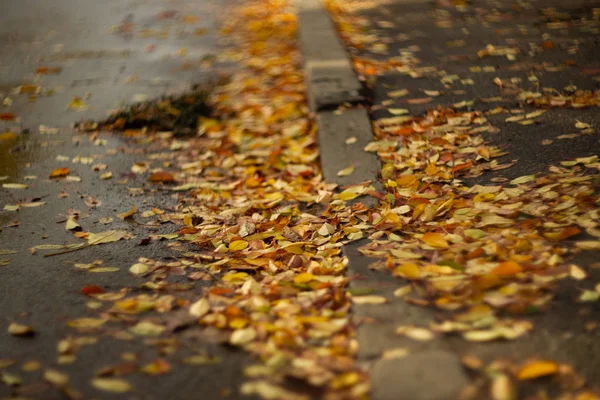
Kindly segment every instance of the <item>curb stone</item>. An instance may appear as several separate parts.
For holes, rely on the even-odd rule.
[[[362,86],[358,80],[348,54],[338,38],[334,25],[320,0],[296,0],[299,22],[298,36],[304,61],[304,69],[307,85],[307,94],[310,110],[316,115],[317,133],[321,153],[320,158],[324,178],[343,187],[369,181],[379,191],[384,191],[378,177],[381,165],[376,154],[364,152],[364,146],[374,139],[367,109],[361,106],[365,100],[361,94]],[[380,357],[384,349],[396,346],[397,339],[388,332],[397,321],[378,312],[373,324],[359,326],[358,338],[361,351],[358,356],[360,362],[366,365],[372,364],[370,371],[372,400],[456,400],[461,390],[467,383],[467,377],[457,356],[447,351],[424,349],[402,358],[372,360]],[[380,292],[390,300],[394,298],[384,286],[392,283],[389,278],[368,269],[369,260],[357,251],[357,242],[342,248],[349,261],[349,273],[367,277],[359,285],[351,283],[351,288],[367,285],[380,286]],[[410,309],[406,304],[387,304],[396,309],[391,315],[407,314],[422,323],[423,315]],[[370,195],[355,199],[370,207],[376,206],[378,200]],[[354,305],[355,315],[365,316],[370,314],[368,306]],[[352,165],[356,168],[352,174],[340,177],[336,173]]]
[[[374,139],[368,113],[364,108],[356,107],[347,108],[341,111],[334,111],[341,106],[354,105],[363,103],[364,99],[360,93],[363,88],[356,75],[348,54],[338,38],[334,25],[320,0],[295,0],[298,10],[299,26],[298,35],[304,61],[304,70],[307,83],[307,95],[311,111],[316,114],[318,136],[321,152],[321,164],[324,176],[327,181],[343,186],[354,185],[370,180],[377,190],[384,190],[377,178],[381,165],[377,155],[363,151],[365,145]],[[356,168],[350,176],[338,177],[337,172],[352,165]],[[371,207],[377,203],[377,199],[367,196],[357,200]],[[355,138],[355,143],[346,145],[346,139]]]
[[[326,109],[333,109],[344,103],[358,104],[365,100],[361,95],[362,86],[356,76],[351,62],[344,48],[338,38],[334,26],[320,0],[296,0],[299,20],[299,30],[298,34],[304,62],[304,68],[307,85],[307,93],[311,110],[317,112]]]

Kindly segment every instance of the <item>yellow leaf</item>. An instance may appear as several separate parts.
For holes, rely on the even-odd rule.
[[[73,217],[69,217],[65,225],[65,229],[70,230],[77,230],[81,228],[81,226],[75,221]]]
[[[93,245],[100,244],[109,243],[121,240],[122,239],[128,239],[132,236],[125,231],[121,230],[110,230],[102,232],[94,233],[90,232],[87,238],[89,245]]]
[[[96,378],[92,380],[92,385],[96,388],[100,390],[115,393],[123,393],[127,392],[131,390],[131,385],[126,381],[122,379],[116,378]]]
[[[393,275],[407,278],[412,279],[418,279],[420,276],[420,271],[419,267],[415,264],[411,263],[405,263],[394,269]]]
[[[30,326],[12,322],[9,326],[8,329],[8,333],[14,336],[24,336],[33,334],[34,332],[33,328]]]
[[[204,298],[203,298],[194,303],[190,306],[189,313],[191,315],[198,318],[202,317],[210,311],[210,304],[208,300]]]
[[[131,217],[135,214],[137,210],[137,206],[134,205],[130,210],[124,213],[118,214],[117,215],[119,218],[124,220]]]
[[[414,326],[401,326],[396,329],[396,334],[405,336],[410,338],[414,340],[423,341],[428,341],[434,339],[435,337],[434,333],[429,330],[428,329]]]
[[[228,282],[239,283],[243,282],[250,277],[249,276],[248,274],[244,272],[231,272],[226,274],[222,277],[222,281]]]
[[[3,188],[8,189],[27,189],[28,187],[29,186],[25,184],[13,183],[6,183],[2,185]]]
[[[387,302],[386,298],[382,296],[372,295],[367,295],[363,296],[353,296],[351,301],[355,304],[383,304]]]
[[[534,361],[529,363],[525,365],[518,371],[517,375],[517,379],[522,380],[536,379],[537,378],[546,376],[553,375],[559,372],[559,365],[552,361],[540,360],[542,361]]]
[[[147,273],[150,269],[150,267],[146,264],[141,263],[137,263],[133,265],[132,265],[129,270],[130,272],[136,275],[139,275]]]
[[[216,364],[221,362],[221,359],[218,357],[203,355],[196,355],[185,358],[181,361],[185,364],[192,365],[209,365]]]
[[[253,327],[243,329],[239,329],[233,332],[230,338],[230,343],[233,345],[242,345],[251,342],[256,338],[257,334]]]
[[[160,375],[165,374],[171,371],[171,366],[166,360],[162,359],[158,359],[144,366],[141,371],[149,375]]]
[[[405,96],[410,93],[409,92],[407,89],[399,89],[401,90],[392,91],[387,93],[388,96],[392,98],[396,98]]]
[[[421,241],[432,247],[439,248],[448,248],[449,244],[442,234],[436,233],[428,232],[421,237]]]
[[[575,246],[581,249],[586,250],[600,250],[600,241],[580,241],[575,243]]]
[[[50,369],[49,369],[44,372],[44,380],[45,380],[59,387],[61,387],[67,384],[69,380],[69,376],[66,374],[56,370]]]
[[[360,196],[360,194],[347,189],[337,195],[338,198],[345,201],[351,200],[356,198]]]
[[[522,176],[514,179],[509,182],[514,185],[523,184],[535,180],[535,175],[528,175],[526,176]]]
[[[107,322],[103,319],[87,318],[82,318],[68,321],[67,324],[70,327],[78,329],[90,329],[97,328],[101,326]]]
[[[354,171],[355,167],[354,166],[350,166],[348,167],[343,169],[338,172],[337,171],[337,176],[344,177],[342,176],[347,176],[351,175]]]
[[[322,236],[326,236],[331,235],[335,232],[335,228],[330,224],[329,223],[325,223],[319,228],[318,233]]]
[[[394,294],[395,297],[402,297],[408,294],[412,291],[412,287],[407,285],[399,288],[395,290],[393,294]]]
[[[294,277],[294,282],[297,283],[307,283],[315,279],[315,277],[313,274],[304,272],[299,274]]]
[[[410,113],[408,109],[396,108],[391,108],[387,110],[394,115],[402,115]]]
[[[134,334],[140,336],[159,336],[164,332],[166,328],[162,325],[158,325],[148,321],[141,321],[134,326],[129,328],[129,331]]]
[[[230,243],[229,248],[232,251],[239,251],[244,249],[248,247],[249,243],[247,241],[243,240],[237,240]]]

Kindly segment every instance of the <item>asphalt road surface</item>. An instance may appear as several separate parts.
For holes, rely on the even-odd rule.
[[[171,253],[163,244],[154,241],[144,246],[138,244],[150,232],[133,222],[120,221],[115,215],[137,205],[145,209],[174,205],[175,200],[148,187],[148,183],[129,171],[134,162],[144,161],[147,146],[133,145],[119,135],[102,134],[93,140],[70,128],[75,121],[88,118],[101,118],[120,105],[187,90],[191,84],[210,81],[214,77],[207,65],[216,50],[216,16],[224,3],[219,1],[95,0],[18,1],[2,0],[0,22],[0,93],[4,104],[0,132],[7,133],[0,142],[0,174],[3,182],[27,182],[29,190],[0,190],[0,247],[4,264],[0,271],[0,398],[64,399],[76,396],[45,381],[42,375],[50,368],[69,375],[69,387],[86,399],[122,398],[133,399],[203,399],[235,398],[242,378],[241,368],[250,361],[248,355],[190,336],[180,336],[175,352],[145,345],[141,340],[111,340],[100,338],[96,344],[83,346],[74,357],[60,357],[56,344],[62,339],[82,336],[66,326],[67,320],[86,316],[89,299],[79,291],[84,285],[95,284],[105,288],[138,287],[140,282],[127,271],[141,256],[167,260]],[[72,212],[80,213],[79,222],[86,232],[125,228],[138,234],[137,239],[112,243],[54,257],[43,257],[41,251],[33,255],[30,249],[37,245],[75,243],[73,233],[65,229],[65,218]],[[103,374],[110,376],[125,374],[135,389],[127,394],[113,394],[96,390],[89,381],[106,367]],[[174,367],[165,376],[153,377],[139,372],[139,366],[162,357]],[[27,338],[9,336],[7,329],[11,321],[26,324],[35,328],[35,336]],[[222,362],[212,365],[183,365],[180,360],[196,353],[220,358]],[[73,263],[89,263],[101,259],[103,266],[119,268],[116,272],[93,273],[73,267]],[[47,178],[51,170],[65,166],[82,181],[52,181]],[[2,210],[7,205],[37,201],[46,202],[43,206],[12,211]],[[152,233],[170,233],[177,227],[167,226],[156,229]],[[145,189],[145,195],[133,196],[129,188]],[[101,180],[99,175],[108,171],[113,173],[113,179]],[[99,206],[89,208],[90,196],[102,202]],[[91,165],[107,164],[107,170],[94,171]],[[105,217],[115,218],[112,224],[104,225],[100,220]],[[199,283],[192,292],[202,290]]]

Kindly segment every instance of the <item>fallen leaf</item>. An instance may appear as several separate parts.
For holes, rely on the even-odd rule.
[[[240,346],[251,342],[255,339],[257,335],[256,331],[251,327],[240,329],[236,330],[232,333],[229,341],[232,345],[236,345]]]
[[[104,232],[94,233],[90,232],[87,239],[89,245],[93,245],[109,243],[118,241],[124,239],[128,239],[132,237],[128,232],[121,230],[109,230]]]
[[[514,179],[510,181],[511,184],[516,185],[527,183],[535,180],[535,175],[528,175],[526,176],[522,176]]]
[[[117,393],[123,393],[127,392],[131,390],[131,385],[125,380],[117,378],[96,378],[92,380],[92,385],[97,389],[108,392]]]
[[[234,251],[240,251],[248,247],[249,243],[245,240],[237,240],[232,242],[231,242],[229,246],[229,250]]]
[[[50,173],[49,178],[53,179],[54,178],[64,177],[68,175],[69,175],[70,171],[69,168],[56,168]]]
[[[387,93],[387,96],[393,98],[403,97],[409,94],[409,91],[406,89],[402,89],[393,91]]]
[[[393,294],[394,294],[395,297],[403,297],[408,294],[412,291],[412,287],[407,285],[399,288],[395,290]]]
[[[162,375],[170,372],[172,368],[170,364],[164,359],[160,358],[144,366],[141,370],[144,373],[151,375]]]
[[[389,112],[394,115],[404,115],[409,113],[409,111],[408,109],[396,108],[389,108],[388,111]]]
[[[163,171],[159,172],[155,172],[150,175],[148,179],[151,182],[155,182],[170,183],[175,182],[175,178],[174,178],[173,174],[166,172]]]
[[[429,232],[423,235],[420,239],[422,241],[428,245],[432,247],[439,248],[448,248],[449,244],[442,234]]]
[[[78,329],[92,329],[99,328],[107,322],[105,319],[93,318],[81,318],[79,319],[71,320],[66,323],[70,327]]]
[[[371,295],[368,295],[364,296],[353,296],[351,301],[355,304],[359,304],[363,305],[368,304],[374,305],[375,304],[382,304],[387,303],[387,299],[386,298],[382,296]]]
[[[69,376],[65,373],[52,369],[47,369],[44,373],[43,377],[46,381],[51,383],[58,387],[62,387],[66,385],[69,380]]]
[[[140,336],[158,336],[162,334],[166,329],[164,326],[160,325],[147,321],[141,321],[134,326],[129,328],[129,331],[134,334]]]
[[[533,361],[526,364],[519,369],[516,376],[518,380],[528,380],[556,374],[559,372],[559,365],[553,361],[541,360],[539,361]]]
[[[80,290],[82,294],[89,296],[97,294],[107,293],[105,289],[99,286],[95,285],[86,285]]]
[[[69,217],[66,222],[65,227],[66,230],[80,230],[82,229],[80,225],[77,223],[73,217]]]
[[[182,360],[182,363],[190,365],[210,365],[217,364],[221,362],[221,358],[217,357],[202,355],[195,355],[193,356],[187,357]]]
[[[396,329],[396,334],[405,336],[418,341],[427,341],[431,340],[435,338],[435,334],[429,330],[425,328],[418,327],[412,326],[401,326]]]
[[[355,167],[354,166],[350,166],[348,167],[343,169],[337,172],[337,176],[338,176],[342,177],[351,175],[354,171]]]
[[[521,272],[522,272],[522,267],[518,263],[511,261],[507,261],[501,263],[491,270],[489,274],[500,276],[513,276]]]
[[[195,317],[200,318],[207,314],[210,310],[210,304],[208,300],[204,298],[202,298],[191,305],[189,311],[190,315],[194,316]]]
[[[32,327],[27,325],[26,325],[13,322],[9,325],[8,329],[8,333],[14,336],[30,336],[34,334],[35,333]]]
[[[124,220],[130,218],[135,214],[137,210],[137,206],[134,205],[129,211],[123,213],[117,214],[117,217]]]
[[[509,377],[505,374],[499,374],[493,378],[490,387],[490,394],[492,400],[517,400],[518,396],[517,388],[511,381]]]
[[[133,265],[129,268],[130,272],[136,275],[140,275],[148,273],[150,270],[150,266],[146,264],[142,263],[137,263]]]
[[[17,183],[6,183],[1,186],[6,189],[27,189],[29,185]]]

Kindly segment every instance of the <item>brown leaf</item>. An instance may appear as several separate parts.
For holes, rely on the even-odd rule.
[[[155,172],[150,175],[148,179],[151,182],[155,182],[170,183],[175,182],[175,179],[172,173],[161,171],[159,172]]]

